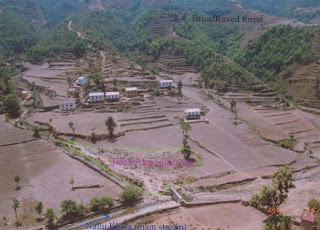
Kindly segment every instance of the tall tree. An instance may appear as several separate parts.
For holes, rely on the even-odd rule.
[[[38,201],[35,206],[35,209],[38,213],[41,220],[41,215],[43,211],[43,205],[41,201]]]
[[[12,208],[14,209],[16,218],[16,224],[20,224],[19,223],[17,212],[17,209],[20,208],[20,204],[18,200],[15,198],[13,200],[13,204]]]
[[[53,223],[56,216],[54,210],[52,208],[48,208],[44,214],[44,217],[48,225],[51,226]]]
[[[182,95],[182,87],[183,85],[181,79],[178,83],[178,97],[181,97]]]
[[[15,176],[14,178],[14,182],[16,182],[16,189],[20,188],[19,187],[18,184],[21,178],[19,177],[21,176]]]
[[[236,102],[233,98],[230,103],[231,109],[232,112],[236,112]]]
[[[69,126],[71,129],[73,133],[74,136],[75,133],[75,128],[73,122],[69,122]]]
[[[13,94],[9,94],[4,98],[3,103],[5,110],[9,115],[11,117],[15,117],[19,116],[20,111],[20,107],[19,100],[17,96]]]
[[[295,188],[293,175],[288,166],[277,169],[279,170],[273,174],[272,178],[272,182],[273,182],[272,186],[263,186],[263,188],[259,194],[254,194],[249,202],[250,205],[261,209],[266,209],[270,214],[266,222],[266,228],[271,229],[280,230],[280,224],[287,225],[289,221],[288,218],[290,217],[283,217],[279,209],[280,205],[284,203],[288,196],[289,189]]]
[[[188,146],[188,140],[189,136],[188,134],[190,130],[191,132],[191,126],[190,124],[185,122],[186,121],[181,120],[180,125],[184,135],[183,142],[183,148],[182,152],[185,158],[185,159],[189,160],[190,158],[191,153],[190,148],[189,144]]]
[[[107,126],[109,133],[109,137],[112,138],[114,137],[113,131],[114,133],[114,128],[116,127],[116,123],[115,122],[111,116],[110,115],[106,121],[105,120],[105,125]]]

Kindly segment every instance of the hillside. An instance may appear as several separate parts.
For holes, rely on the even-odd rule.
[[[271,0],[267,1],[261,0],[254,1],[246,0],[237,0],[246,8],[255,9],[264,12],[268,14],[280,16],[284,17],[295,18],[301,21],[306,23],[315,22],[314,20],[320,17],[319,8],[319,1],[315,0],[280,0],[282,1],[275,0]]]
[[[7,57],[25,52],[33,45],[37,42],[38,36],[34,27],[24,18],[18,13],[4,6],[0,5],[1,9],[0,14],[0,56],[2,55]]]

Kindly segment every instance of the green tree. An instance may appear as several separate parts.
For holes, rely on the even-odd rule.
[[[19,177],[21,176],[15,176],[14,178],[14,182],[16,182],[16,190],[20,188],[19,187],[18,184],[21,178]]]
[[[37,127],[32,127],[33,135],[35,137],[40,137],[39,130],[39,128]]]
[[[280,230],[290,230],[292,229],[293,221],[291,217],[289,216],[283,216],[282,218],[281,216]]]
[[[313,198],[314,199],[309,200],[308,205],[309,209],[313,211],[315,213],[319,213],[320,211],[320,201]]]
[[[111,116],[110,115],[106,121],[105,120],[105,125],[107,126],[109,133],[109,137],[112,138],[114,137],[113,131],[114,133],[114,128],[116,127],[116,123],[115,122]]]
[[[67,81],[69,85],[69,87],[71,87],[73,82],[70,76],[68,76]]]
[[[20,110],[20,106],[19,101],[17,96],[13,94],[9,94],[4,98],[3,103],[5,110],[9,115],[11,117],[15,117],[19,116]]]
[[[36,207],[34,207],[37,212],[39,214],[40,220],[41,218],[41,214],[43,211],[43,205],[41,201],[38,201],[35,206]]]
[[[76,206],[76,211],[77,215],[81,216],[85,214],[83,213],[85,213],[87,209],[86,208],[83,204],[80,204]]]
[[[19,221],[17,213],[17,209],[20,208],[20,204],[18,200],[15,198],[13,200],[13,204],[12,208],[14,209],[15,213],[16,220],[16,224],[19,224]]]
[[[75,42],[72,45],[72,49],[74,53],[77,58],[83,57],[84,54],[86,50],[86,44],[83,40],[79,40]]]
[[[181,97],[182,95],[182,87],[183,85],[181,79],[178,83],[178,97]]]
[[[101,210],[105,208],[105,206],[108,206],[109,208],[113,206],[113,199],[109,197],[104,197],[100,198],[96,197],[92,197],[90,201],[90,207],[92,211],[96,211]]]
[[[52,208],[48,208],[44,214],[44,218],[49,226],[51,226],[53,223],[56,216],[54,210]]]
[[[75,132],[75,128],[73,122],[69,122],[69,124],[68,124],[71,129],[73,133],[74,136]]]
[[[284,203],[288,196],[289,189],[295,188],[293,175],[288,166],[285,167],[280,167],[277,172],[274,173],[272,177],[272,182],[273,182],[272,186],[263,186],[263,187],[259,194],[254,194],[249,202],[250,205],[261,209],[266,209],[270,214],[266,223],[266,228],[271,226],[272,228],[276,230],[280,229],[281,222],[285,222],[286,226],[288,222],[288,218],[282,220],[282,215],[279,208],[282,203]]]
[[[112,82],[114,87],[118,86],[117,85],[117,79],[113,79],[113,81]]]
[[[77,212],[76,206],[77,207],[76,201],[75,201],[68,199],[69,200],[64,200],[62,201],[60,206],[61,210],[61,214],[62,213],[67,216],[75,216]]]
[[[231,109],[231,111],[236,112],[236,102],[233,98],[230,103]]]
[[[188,136],[189,131],[191,131],[191,126],[190,124],[185,122],[182,119],[180,122],[180,125],[184,135],[183,140],[183,148],[182,152],[185,158],[185,159],[190,160],[191,153],[189,144],[188,143],[189,134]]]
[[[130,188],[125,189],[120,195],[120,198],[122,202],[123,203],[127,205],[132,203],[136,201],[138,197],[138,195],[136,191]]]
[[[316,214],[314,224],[313,222],[312,230],[319,230],[320,228],[320,213]]]

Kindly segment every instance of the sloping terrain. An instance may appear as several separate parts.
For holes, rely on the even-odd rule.
[[[8,227],[13,225],[14,221],[14,211],[11,207],[13,198],[19,199],[21,208],[18,211],[18,216],[24,227],[37,225],[35,219],[39,216],[34,210],[35,201],[42,201],[45,209],[52,208],[59,214],[60,207],[59,207],[61,200],[70,199],[85,203],[89,202],[91,197],[96,196],[109,196],[116,197],[123,189],[113,182],[107,179],[100,174],[68,156],[64,151],[48,141],[37,139],[32,137],[32,132],[15,128],[10,124],[4,122],[4,116],[0,116],[0,128],[1,132],[0,151],[0,173],[1,191],[0,216],[6,216],[8,220]],[[72,177],[75,181],[75,185],[87,186],[97,184],[101,186],[97,188],[93,188],[81,189],[72,191],[69,182]],[[16,176],[20,176],[19,189],[16,189],[15,183],[13,179]]]

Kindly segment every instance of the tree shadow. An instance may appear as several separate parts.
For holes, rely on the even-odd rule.
[[[108,140],[107,138],[108,142],[112,143],[116,143],[117,141],[117,139],[115,138],[108,138]]]
[[[42,218],[37,218],[36,221],[38,223],[43,222],[45,220]]]
[[[17,191],[21,190],[21,187],[20,186],[16,186],[15,190]]]

